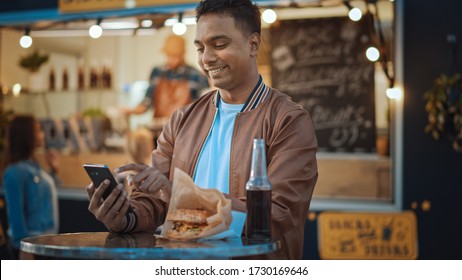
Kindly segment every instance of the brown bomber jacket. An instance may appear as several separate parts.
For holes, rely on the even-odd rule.
[[[308,112],[296,103],[292,102],[288,96],[263,85],[267,90],[265,98],[254,107],[237,114],[232,138],[229,187],[233,210],[245,212],[245,185],[249,177],[252,153],[253,138],[263,138],[266,144],[268,175],[272,188],[272,225],[273,239],[281,241],[282,249],[272,254],[256,256],[257,258],[290,259],[301,259],[303,252],[304,228],[311,198],[318,175],[316,158],[317,144],[313,122]],[[172,182],[175,168],[179,168],[193,177],[198,157],[216,114],[217,90],[208,93],[193,103],[176,111],[172,116],[158,140],[157,149],[152,152],[152,163]],[[136,214],[130,217],[128,231],[153,231],[164,222],[167,210],[166,203],[152,195],[134,191],[130,200]],[[255,99],[256,89],[248,99]]]

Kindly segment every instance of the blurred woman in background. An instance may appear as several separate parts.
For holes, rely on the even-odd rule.
[[[32,236],[45,234],[58,233],[59,226],[58,207],[58,200],[57,196],[56,185],[59,181],[56,175],[58,168],[59,161],[56,151],[47,151],[46,156],[47,163],[50,168],[50,173],[46,172],[39,164],[34,157],[34,152],[38,149],[44,147],[44,134],[39,122],[32,116],[29,115],[15,116],[10,123],[7,132],[7,141],[6,158],[7,166],[4,172],[3,179],[3,185],[5,192],[7,215],[9,227],[8,234],[10,244],[16,257],[18,253],[21,239]]]

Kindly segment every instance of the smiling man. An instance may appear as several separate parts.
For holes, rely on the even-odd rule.
[[[117,189],[102,203],[100,198],[107,186],[104,182],[96,191],[93,185],[88,186],[90,201],[89,210],[113,232],[151,231],[164,223],[172,184],[174,169],[178,168],[188,173],[200,187],[218,189],[232,199],[232,210],[246,212],[245,186],[250,174],[253,138],[263,138],[266,144],[268,176],[272,186],[272,238],[281,241],[281,249],[271,254],[257,256],[257,258],[300,259],[303,253],[304,228],[312,194],[318,176],[316,159],[317,143],[313,123],[309,114],[286,95],[264,84],[258,71],[257,56],[261,41],[261,21],[258,7],[248,0],[231,0],[213,1],[200,1],[196,9],[197,29],[194,42],[197,48],[198,63],[217,89],[208,93],[193,103],[176,111],[164,129],[152,154],[152,163],[150,167],[134,164],[122,166],[115,171],[122,172],[129,170],[139,172],[133,179],[136,188],[130,198],[117,198],[121,190]],[[130,204],[135,212],[126,214]]]

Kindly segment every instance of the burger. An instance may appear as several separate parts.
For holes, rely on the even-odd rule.
[[[171,221],[172,225],[170,229],[167,232],[167,238],[183,240],[189,239],[193,239],[199,235],[208,225],[207,218],[214,214],[206,210],[198,209],[178,209],[171,213],[168,214],[166,220]]]

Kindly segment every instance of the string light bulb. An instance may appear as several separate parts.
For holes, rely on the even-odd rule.
[[[396,87],[391,87],[393,88],[389,88],[386,90],[386,94],[389,99],[401,99],[402,95],[402,93],[401,89]]]
[[[149,28],[153,25],[153,21],[149,19],[146,19],[141,21],[141,26],[144,28]]]
[[[366,56],[369,60],[373,62],[377,61],[380,57],[380,53],[378,49],[376,47],[372,46],[366,50]]]
[[[24,35],[20,38],[20,42],[19,42],[21,47],[24,48],[28,48],[32,45],[33,41],[31,36],[29,35],[30,31],[29,27],[28,29],[27,27],[24,32]]]
[[[348,8],[349,12],[348,14],[350,19],[353,21],[359,21],[362,17],[362,13],[361,9],[354,7],[352,7],[349,1],[343,1],[344,5]]]
[[[178,35],[182,35],[186,33],[187,29],[186,23],[185,25],[183,22],[183,13],[179,13],[179,15],[178,22],[177,22],[172,26],[172,30],[174,34]]]
[[[103,32],[103,30],[101,26],[100,25],[102,20],[100,19],[98,19],[96,24],[92,25],[89,29],[89,34],[91,38],[96,39],[102,36]]]
[[[272,9],[267,9],[262,13],[262,17],[263,21],[269,24],[270,24],[274,23],[277,19],[277,15],[275,11]]]
[[[353,21],[359,21],[362,17],[362,11],[358,8],[352,8],[349,12],[349,18]]]
[[[180,22],[176,22],[172,27],[172,30],[174,34],[178,35],[182,35],[186,33],[187,29],[187,27],[184,23]]]

